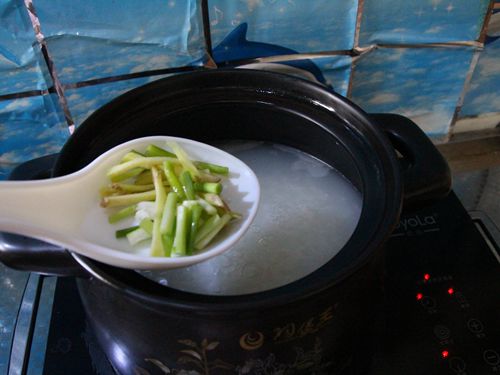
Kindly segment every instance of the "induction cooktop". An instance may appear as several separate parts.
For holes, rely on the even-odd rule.
[[[453,192],[447,198],[418,211],[403,213],[398,226],[385,246],[384,297],[374,309],[372,330],[366,332],[354,359],[342,374],[377,375],[399,374],[404,375],[477,375],[500,374],[500,257],[498,229],[482,212],[467,212]],[[106,375],[115,373],[110,363],[99,346],[85,318],[74,279],[61,277],[48,277],[30,274],[21,304],[8,362],[8,374],[80,375]],[[51,317],[41,335],[37,317],[49,309]],[[48,284],[52,292],[46,292]]]

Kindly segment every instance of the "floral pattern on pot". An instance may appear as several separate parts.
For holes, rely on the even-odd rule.
[[[306,349],[303,347],[294,347],[295,353],[291,361],[286,363],[278,361],[274,354],[268,354],[266,358],[250,359],[246,360],[243,364],[234,364],[227,362],[220,358],[212,359],[211,352],[216,351],[219,347],[219,352],[222,351],[218,341],[210,341],[206,338],[199,344],[189,339],[177,341],[185,348],[179,350],[180,355],[176,363],[181,367],[173,367],[163,363],[160,359],[146,358],[144,362],[149,362],[155,366],[155,371],[151,372],[142,367],[137,366],[134,374],[141,375],[166,374],[177,375],[214,375],[218,374],[257,375],[281,375],[304,374],[327,375],[329,374],[328,370],[332,363],[326,360],[323,355],[323,349],[321,339],[316,338],[312,348]]]

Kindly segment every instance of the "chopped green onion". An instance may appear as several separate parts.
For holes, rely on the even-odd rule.
[[[162,234],[161,237],[161,239],[163,247],[164,252],[164,256],[169,257],[171,256],[171,253],[173,244],[174,236],[169,234]]]
[[[150,191],[132,194],[104,197],[101,201],[101,207],[112,207],[128,205],[134,204],[138,203],[142,201],[151,201],[155,199],[156,194],[154,190]]]
[[[161,221],[161,217],[165,203],[166,199],[166,192],[164,187],[160,170],[156,167],[152,166],[152,170],[154,186],[156,194],[156,200],[155,219],[158,219],[158,221]]]
[[[138,243],[151,238],[151,234],[150,234],[140,227],[130,232],[126,235],[127,239],[132,246],[136,245]]]
[[[156,194],[156,202],[155,215],[154,219],[153,228],[151,250],[151,256],[164,256],[164,252],[162,240],[161,238],[160,227],[163,212],[166,200],[166,194],[162,179],[161,173],[158,168],[153,166],[152,169],[153,178]]]
[[[194,200],[195,198],[195,192],[192,179],[190,173],[191,172],[185,171],[181,174],[180,179],[180,181],[182,185],[185,196],[190,200]]]
[[[123,181],[136,176],[142,173],[144,169],[142,168],[133,168],[121,173],[110,176],[109,177],[112,183],[113,182],[118,182]]]
[[[151,185],[153,184],[153,180],[151,170],[143,170],[136,178],[134,182],[137,185]]]
[[[209,193],[220,194],[222,191],[222,184],[218,182],[194,182],[194,187],[196,191]]]
[[[144,219],[140,221],[139,227],[149,234],[152,235],[153,231],[153,221],[149,219]]]
[[[191,221],[190,226],[189,239],[187,249],[187,253],[188,255],[192,254],[195,248],[195,241],[199,226],[200,222],[201,215],[203,210],[201,206],[198,204],[196,204],[191,207]]]
[[[240,218],[240,215],[231,211],[220,195],[223,188],[220,175],[228,176],[229,171],[227,167],[199,161],[191,161],[183,148],[175,142],[167,142],[173,153],[155,145],[150,144],[143,153],[133,150],[125,154],[120,163],[109,169],[107,175],[112,183],[100,188],[101,206],[108,207],[127,206],[109,215],[108,220],[112,224],[133,216],[135,222],[141,223],[137,226],[117,230],[115,234],[117,238],[127,237],[129,243],[133,246],[144,240],[150,240],[150,256],[183,256],[188,255],[207,246],[232,218]]]
[[[111,185],[106,185],[108,186],[103,186],[99,189],[99,193],[101,197],[104,197],[116,194],[118,192],[114,189],[113,189]]]
[[[220,181],[222,179],[218,176],[214,175],[200,171],[199,170],[199,174],[197,177],[197,181],[200,182],[211,182],[215,183]]]
[[[124,219],[132,216],[136,213],[137,205],[133,205],[126,207],[112,214],[108,217],[108,223],[113,224],[120,221]]]
[[[225,205],[223,201],[219,195],[211,193],[205,193],[203,196],[205,201],[206,201],[213,206],[223,208],[225,208]]]
[[[113,195],[121,195],[129,193],[133,193],[149,191],[155,188],[153,184],[145,184],[143,185],[137,184],[113,183],[111,185],[105,186],[100,189],[100,193],[101,197]],[[164,184],[165,187],[168,187],[168,183],[167,185]]]
[[[148,145],[145,152],[146,156],[151,157],[159,156],[175,158],[177,156],[176,155],[164,149],[152,144],[151,144],[149,145]]]
[[[184,169],[190,172],[193,178],[194,178],[198,177],[200,173],[196,167],[193,163],[189,158],[189,157],[183,148],[177,143],[173,141],[171,141],[167,142],[167,144],[173,151],[182,165]]]
[[[151,184],[137,185],[133,184],[115,183],[114,183],[110,186],[118,193],[132,193],[148,191],[153,189],[155,185]]]
[[[124,156],[121,161],[122,163],[130,161],[137,158],[144,157],[145,155],[141,153],[134,150],[133,150],[124,155]]]
[[[217,214],[217,209],[210,204],[205,200],[204,200],[200,198],[199,199],[193,200],[186,200],[182,202],[182,206],[183,205],[189,208],[190,208],[194,205],[199,204],[205,210],[208,215],[213,215]]]
[[[173,243],[173,250],[172,255],[177,256],[182,256],[186,255],[187,245],[188,229],[189,221],[189,217],[190,209],[182,205],[177,206],[177,218],[175,235]]]
[[[198,241],[195,242],[195,249],[200,250],[207,246],[210,241],[218,234],[231,219],[231,215],[226,213],[217,221],[211,231],[203,237]]]
[[[194,163],[198,169],[205,170],[207,170],[213,173],[220,174],[226,176],[229,174],[229,168],[225,166],[222,166],[210,163],[199,161],[195,161]]]
[[[160,227],[160,232],[163,234],[172,235],[174,231],[175,221],[176,217],[177,203],[178,198],[177,193],[171,192],[167,194],[166,201],[163,212]]]
[[[211,232],[217,223],[220,219],[220,216],[217,214],[210,216],[209,217],[203,224],[199,229],[197,234],[195,238],[195,243],[200,241],[207,235]]]
[[[160,232],[160,221],[156,219],[153,223],[153,229],[151,247],[151,256],[158,257],[165,256],[165,251],[163,243],[162,236]]]
[[[168,160],[175,162],[178,160],[172,158],[164,157],[139,157],[124,163],[116,165],[110,168],[107,174],[108,178],[112,179],[117,178],[121,175],[127,172],[131,169],[138,168],[150,168],[155,165],[158,165]]]
[[[165,174],[168,181],[174,192],[182,199],[184,198],[183,188],[176,175],[173,168],[173,163],[172,165],[171,161],[167,160],[163,164]]]
[[[139,226],[133,226],[131,227],[130,227],[122,229],[115,231],[115,236],[117,239],[120,238],[126,237],[127,234],[139,228]]]
[[[216,208],[207,201],[203,199],[199,198],[197,201],[209,215],[213,215],[217,213],[217,212]]]
[[[230,211],[231,212],[227,212],[231,215],[232,219],[240,219],[244,216],[241,214],[236,212]]]

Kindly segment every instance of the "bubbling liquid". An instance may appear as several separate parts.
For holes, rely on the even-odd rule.
[[[247,164],[257,175],[261,188],[261,200],[258,211],[253,223],[241,240],[225,253],[203,262],[186,268],[163,271],[140,271],[143,275],[160,283],[180,290],[209,295],[239,295],[263,291],[284,285],[308,275],[329,261],[341,250],[352,234],[360,217],[362,205],[362,196],[339,172],[309,155],[290,147],[262,142],[231,142],[219,147],[232,154]]]

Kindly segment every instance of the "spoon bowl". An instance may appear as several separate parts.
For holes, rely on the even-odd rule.
[[[48,242],[110,265],[132,269],[169,269],[189,266],[208,259],[224,252],[243,236],[255,217],[260,199],[260,187],[256,176],[248,166],[230,154],[209,145],[183,138],[164,136],[154,136],[136,139],[119,145],[104,153],[84,168],[76,172],[65,176],[43,180],[29,181],[0,181],[0,231],[24,235]],[[192,159],[228,166],[230,174],[223,182],[223,196],[233,211],[240,213],[242,218],[230,223],[203,251],[188,256],[178,257],[152,257],[149,253],[150,246],[147,241],[132,247],[126,239],[115,239],[115,230],[132,225],[132,219],[128,219],[118,224],[108,224],[108,217],[111,211],[100,206],[99,188],[108,183],[106,173],[113,166],[119,163],[124,154],[133,149],[139,151],[145,149],[150,143],[163,148],[167,141],[176,141]]]

